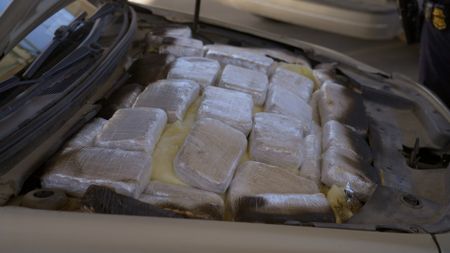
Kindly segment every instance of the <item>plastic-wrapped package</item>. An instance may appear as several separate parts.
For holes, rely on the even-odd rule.
[[[301,166],[299,173],[300,176],[307,178],[319,185],[321,178],[321,162],[320,162],[322,150],[320,135],[311,134],[305,137],[303,144],[303,150],[304,160]]]
[[[155,53],[159,53],[159,48],[163,42],[164,36],[154,35],[153,36],[150,32],[147,36],[146,41],[147,39],[147,51],[150,52]]]
[[[162,24],[164,25],[160,25],[153,27],[150,33],[155,36],[172,37],[180,37],[189,38],[192,36],[192,32],[189,26],[176,24]]]
[[[334,216],[330,208],[324,195],[320,193],[318,186],[313,182],[281,168],[253,161],[248,161],[241,165],[238,169],[230,187],[228,194],[228,203],[233,214],[234,220],[247,221],[282,222],[289,220],[308,221],[334,221]]]
[[[237,91],[236,91],[210,86],[205,89],[204,96],[198,112],[198,119],[207,118],[211,118],[219,120],[226,124],[239,130],[247,136],[252,128],[252,121],[253,101],[251,95]]]
[[[41,180],[42,186],[46,188],[62,190],[74,196],[81,197],[90,185],[99,185],[113,188],[118,193],[137,198],[144,189],[151,174],[151,156],[143,152],[128,151],[113,149],[106,149],[94,147],[90,147],[77,150],[75,150],[62,154],[56,158],[48,168]]]
[[[331,120],[335,120],[350,127],[361,135],[366,135],[368,128],[368,118],[365,109],[362,96],[354,91],[343,86],[332,82],[325,82],[322,86],[320,90],[318,102],[322,126]]]
[[[114,92],[106,101],[104,106],[101,111],[101,116],[109,118],[118,110],[124,108],[128,108],[132,107],[132,106],[143,89],[142,85],[134,83],[135,84],[128,84],[121,87]]]
[[[287,169],[297,172],[303,161],[302,145],[303,143],[303,132],[302,123],[299,121],[279,114],[269,113],[257,113],[254,117],[254,124],[250,139],[250,155],[252,160],[265,163]]]
[[[178,120],[183,120],[185,114],[190,105],[192,104],[199,95],[200,90],[200,86],[192,80],[161,80],[148,86],[141,94],[135,102],[134,107],[150,107],[163,109],[167,114],[168,122],[172,123]]]
[[[67,150],[79,149],[85,147],[89,147],[94,146],[94,142],[96,137],[107,123],[108,121],[104,119],[100,118],[95,118],[88,123],[74,136],[65,144],[64,148],[64,152],[69,151]]]
[[[161,45],[172,46],[179,46],[178,48],[172,47],[169,51],[175,50],[175,53],[181,52],[182,47],[189,48],[188,51],[193,52],[192,48],[201,48],[199,57],[203,55],[203,42],[198,40],[192,39],[192,33],[191,29],[187,26],[174,24],[157,24],[151,28],[146,37],[148,47],[150,51],[158,50]]]
[[[253,99],[255,105],[262,106],[265,102],[268,86],[268,79],[266,75],[262,72],[248,69],[232,65],[226,65],[224,69],[218,86],[225,88],[240,91],[252,95]]]
[[[302,99],[306,102],[309,102],[314,88],[314,82],[308,78],[301,75],[295,72],[289,70],[283,67],[277,67],[271,78],[270,82],[270,86],[280,86],[288,90]]]
[[[104,127],[103,129],[96,139],[95,145],[99,147],[120,149],[134,151],[144,151],[151,154],[167,122],[167,115],[163,110],[156,108],[129,108],[118,110]]]
[[[334,81],[335,79],[336,71],[335,66],[336,68],[336,64],[332,63],[325,63],[317,66],[316,67],[313,71],[314,77],[319,81],[320,85],[321,85],[327,81]]]
[[[190,38],[182,37],[164,37],[161,42],[161,44],[159,47],[159,54],[168,54],[173,55],[177,57],[190,56],[199,56],[197,57],[203,56],[204,52],[203,45],[202,41]]]
[[[265,105],[265,111],[267,112],[276,113],[292,117],[300,121],[306,133],[307,133],[311,130],[312,114],[312,108],[304,101],[288,90],[280,86],[272,86],[269,91],[267,99]]]
[[[351,189],[359,200],[366,202],[368,200],[376,187],[376,182],[378,182],[378,174],[375,168],[372,167],[368,162],[349,156],[338,147],[329,147],[326,152],[322,154],[322,163],[321,182],[330,187],[334,185],[344,188]]]
[[[246,48],[246,50],[250,50],[257,53],[265,55],[273,59],[276,59],[281,62],[285,62],[289,64],[293,64],[305,66],[309,68],[311,68],[311,64],[308,58],[302,54],[296,53],[293,52],[286,49],[276,48]]]
[[[262,54],[254,52],[245,48],[242,48],[225,45],[217,44],[212,45],[206,45],[205,48],[207,50],[206,55],[207,58],[218,60],[220,62],[224,65],[230,64],[246,68],[260,71],[266,73],[268,73],[274,61],[270,58]]]
[[[215,60],[199,57],[180,57],[173,63],[167,77],[169,79],[187,79],[192,80],[196,82],[204,89],[209,86],[213,85],[216,81],[221,68],[220,64]]]
[[[163,42],[166,37],[173,38],[184,38],[189,39],[192,35],[192,31],[188,26],[175,24],[158,24],[152,27],[148,34],[147,33],[146,39],[149,51],[158,52],[159,48],[163,43]]]
[[[324,152],[331,147],[337,147],[341,149],[347,153],[351,157],[364,160],[370,163],[373,159],[372,153],[370,148],[367,142],[362,137],[352,130],[344,125],[336,121],[332,120],[326,123],[323,127],[322,142]]]
[[[333,211],[330,206],[326,197],[323,193],[309,194],[274,194],[268,193],[266,194],[259,194],[255,196],[247,196],[240,199],[240,205],[237,214],[235,214],[234,219],[238,221],[257,222],[280,224],[285,224],[301,222],[312,222],[335,223],[335,219]]]
[[[152,53],[148,53],[143,56],[143,58],[136,61],[130,68],[129,73],[131,73],[131,77],[130,81],[141,84],[145,86],[158,80],[165,78],[171,62],[173,62],[176,58],[171,55],[164,55]]]
[[[223,220],[224,215],[224,201],[220,196],[214,193],[201,190],[185,186],[181,186],[172,184],[168,184],[156,181],[151,181],[139,198],[139,200],[162,208],[171,210],[185,214],[190,217],[194,218]]]
[[[247,144],[246,136],[237,130],[217,120],[211,119],[199,119],[196,123],[176,156],[174,163],[175,172],[180,179],[191,186],[205,190],[220,193],[224,193],[228,187],[241,157],[246,150]]]
[[[278,65],[278,66],[298,74],[307,78],[313,81],[314,83],[314,90],[316,90],[320,88],[318,82],[314,76],[313,71],[309,65],[299,64],[292,64],[281,62]]]

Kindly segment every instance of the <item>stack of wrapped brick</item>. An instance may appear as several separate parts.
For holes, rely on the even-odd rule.
[[[146,36],[150,51],[131,68],[133,80],[141,84],[122,88],[111,107],[114,112],[109,120],[96,118],[71,139],[50,165],[42,180],[43,187],[61,189],[74,196],[81,196],[91,184],[107,186],[118,192],[163,208],[175,210],[196,218],[223,219],[225,212],[225,197],[233,220],[285,223],[293,220],[304,222],[333,222],[335,218],[326,197],[321,191],[322,184],[330,187],[336,185],[350,190],[362,201],[367,201],[376,185],[376,174],[370,164],[373,158],[365,137],[369,125],[360,94],[334,82],[333,65],[319,66],[306,77],[305,69],[310,70],[309,62],[282,51],[250,49],[217,44],[203,46],[203,42],[192,38],[192,31],[185,25],[156,25]],[[200,101],[192,125],[173,157],[173,172],[184,186],[171,183],[152,177],[152,155],[164,129],[172,131],[177,124],[184,124],[186,113],[196,100]],[[288,64],[275,61],[266,55],[282,57]]]

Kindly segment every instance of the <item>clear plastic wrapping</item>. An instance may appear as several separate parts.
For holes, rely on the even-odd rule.
[[[297,53],[295,53],[287,49],[275,48],[246,48],[246,50],[250,50],[253,52],[265,55],[273,59],[276,59],[281,62],[285,62],[289,64],[294,64],[306,66],[306,67],[311,68],[311,64],[308,58],[301,54]]]
[[[90,185],[98,185],[112,188],[118,193],[137,198],[143,190],[151,174],[151,156],[142,152],[126,151],[114,149],[106,149],[94,147],[89,147],[78,150],[74,150],[60,155],[54,159],[41,179],[43,188],[58,189],[62,190],[73,196],[81,197]]]
[[[199,57],[180,57],[173,63],[167,77],[169,79],[187,79],[195,81],[204,89],[209,86],[214,85],[218,77],[221,67],[218,61],[210,59]]]
[[[167,122],[167,115],[163,110],[156,108],[129,108],[118,110],[104,127],[101,133],[97,136],[95,145],[99,147],[120,149],[134,151],[144,151],[151,154]]]
[[[320,89],[319,88],[318,84],[314,76],[313,71],[310,66],[311,65],[297,64],[292,64],[281,62],[277,65],[283,68],[298,74],[307,78],[313,81],[314,83],[314,90]]]
[[[336,73],[335,74],[336,69],[335,68],[336,64],[330,63],[326,63],[316,66],[316,67],[313,71],[314,76],[318,81],[320,85],[328,81],[334,81]]]
[[[255,105],[262,106],[265,102],[268,86],[268,79],[265,73],[236,66],[232,65],[226,65],[223,71],[220,81],[219,86],[229,89],[240,91],[252,95],[253,99]]]
[[[188,27],[190,26],[175,24],[162,24],[164,25],[160,25],[153,27],[150,32],[150,33],[155,36],[170,37],[179,37],[190,38],[192,35],[192,30]]]
[[[191,186],[205,190],[220,193],[224,193],[228,187],[241,157],[245,151],[247,146],[247,141],[245,136],[237,130],[217,120],[211,119],[199,119],[196,123],[176,156],[174,163],[175,172],[180,179]]]
[[[327,122],[323,127],[322,141],[323,149],[324,151],[331,147],[337,147],[343,150],[341,152],[346,152],[348,156],[352,157],[356,159],[361,159],[370,162],[373,160],[372,152],[367,142],[362,137],[352,130],[344,125],[336,121],[332,120]]]
[[[322,147],[321,142],[320,135],[311,134],[305,137],[303,144],[303,152],[304,160],[301,166],[299,173],[300,176],[307,178],[319,185],[321,178],[321,164],[320,160],[321,160]]]
[[[322,86],[320,90],[318,102],[319,109],[321,120],[321,124],[324,125],[331,120],[335,120],[350,127],[361,135],[366,135],[368,128],[368,118],[365,109],[362,96],[354,91],[341,85],[331,82],[325,82]]]
[[[326,152],[322,154],[322,165],[321,182],[330,187],[334,185],[352,190],[356,197],[360,200],[366,202],[370,197],[376,187],[377,180],[378,182],[376,169],[371,166],[368,162],[349,156],[338,147],[329,147]]]
[[[303,136],[303,132],[302,123],[297,120],[282,115],[271,113],[257,113],[254,117],[254,124],[250,139],[250,153],[251,159],[257,161],[280,167],[286,169],[290,169],[296,173],[302,163],[304,157],[302,152]]]
[[[304,101],[288,90],[280,86],[272,86],[269,91],[267,99],[265,105],[265,111],[267,112],[276,113],[292,117],[300,121],[306,133],[307,133],[311,130],[312,114],[312,108]]]
[[[165,37],[164,36],[156,35],[149,33],[147,36],[147,50],[150,52],[159,52],[159,48],[162,44]]]
[[[206,53],[206,57],[212,59],[218,60],[220,62],[224,65],[230,64],[246,68],[260,71],[266,73],[268,73],[274,61],[270,58],[261,53],[253,52],[247,49],[225,45],[217,44],[212,45],[205,45]]]
[[[253,101],[251,95],[237,91],[236,91],[210,86],[205,89],[204,96],[198,112],[198,118],[211,118],[219,120],[226,124],[239,130],[247,136],[252,128],[252,123]]]
[[[187,110],[199,95],[200,91],[200,86],[192,80],[178,80],[161,80],[148,86],[141,94],[135,102],[134,107],[148,107],[159,108],[163,110],[167,113],[168,122],[172,123],[178,120],[182,121]]]
[[[203,46],[203,42],[195,39],[183,37],[167,37],[163,38],[159,47],[159,54],[168,54],[173,55],[177,57],[190,56],[196,56],[198,57],[203,56],[204,51]]]
[[[104,119],[100,118],[95,118],[88,123],[75,135],[65,144],[64,148],[64,152],[68,150],[79,149],[85,147],[89,147],[94,146],[95,139],[102,129],[107,123],[108,121]]]
[[[289,70],[283,67],[277,67],[271,78],[270,82],[270,86],[280,86],[288,90],[302,99],[306,102],[309,102],[312,93],[314,88],[314,82],[308,78],[297,73]]]
[[[135,62],[131,67],[129,71],[131,75],[130,81],[140,84],[145,86],[158,80],[165,78],[171,62],[175,60],[175,56],[165,54],[165,55],[158,54],[152,53],[148,53],[140,59]]]
[[[234,220],[246,220],[250,221],[259,220],[270,222],[275,221],[281,222],[287,220],[315,221],[334,220],[333,214],[324,195],[320,193],[318,186],[313,182],[288,171],[284,169],[262,163],[252,161],[248,161],[241,165],[238,169],[230,187],[228,194],[228,203],[233,214]]]
[[[166,209],[168,209],[187,214],[193,218],[213,219],[222,220],[224,216],[224,201],[220,196],[214,193],[201,190],[185,186],[164,183],[156,181],[151,181],[139,198],[142,201]]]

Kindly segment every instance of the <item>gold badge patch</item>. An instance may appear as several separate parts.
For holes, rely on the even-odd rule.
[[[439,30],[444,30],[447,28],[446,17],[443,9],[439,7],[434,7],[432,14],[432,22],[434,27]]]

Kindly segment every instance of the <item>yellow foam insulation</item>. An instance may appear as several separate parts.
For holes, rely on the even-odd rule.
[[[179,149],[188,135],[195,121],[198,109],[201,102],[201,98],[198,98],[188,110],[183,121],[178,121],[167,125],[158,143],[157,144],[153,153],[152,172],[151,180],[157,180],[162,182],[180,185],[187,185],[178,179],[174,172],[173,163]]]
[[[346,199],[346,196],[343,188],[333,185],[329,190],[326,195],[329,203],[335,215],[336,221],[336,223],[340,224],[343,223],[348,220],[353,216],[353,212],[351,211]]]
[[[306,77],[313,81],[315,86],[314,90],[316,90],[320,87],[320,83],[319,82],[315,77],[311,68],[307,66],[298,64],[294,64],[280,63],[280,65],[281,67],[297,73]]]
[[[379,170],[380,179],[380,183],[381,185],[385,185],[385,178],[384,171],[383,170]]]
[[[254,106],[253,111],[253,115],[255,115],[257,113],[264,112],[264,107],[262,106]]]

